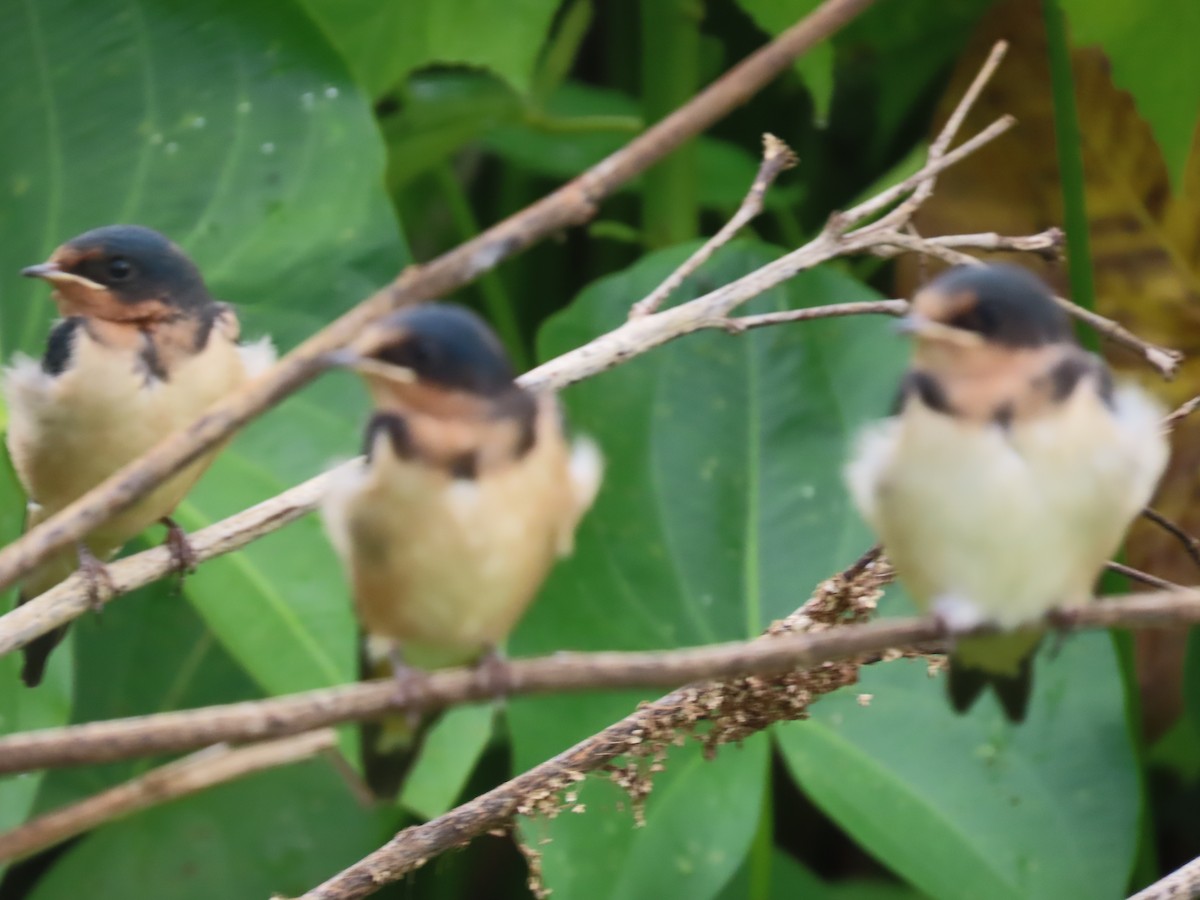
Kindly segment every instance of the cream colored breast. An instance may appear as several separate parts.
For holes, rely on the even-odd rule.
[[[9,407],[8,443],[17,472],[31,499],[52,512],[62,508],[196,416],[247,378],[238,346],[215,331],[202,352],[177,363],[166,382],[150,377],[133,349],[118,349],[95,342],[81,329],[76,333],[71,366],[56,377],[44,373],[37,362],[21,356],[6,373],[5,390]],[[133,508],[105,525],[103,530],[118,544],[171,511],[208,463],[211,455],[172,478]]]
[[[1114,552],[1132,517],[1147,502],[1165,463],[1166,448],[1157,426],[1155,407],[1138,392],[1122,389],[1114,416],[1088,391],[1078,391],[1058,414],[1011,427],[966,423],[913,404],[901,419],[890,419],[865,431],[846,474],[856,503],[876,529],[906,586],[920,605],[927,606],[946,600],[971,606],[980,618],[1009,627],[1037,618],[1053,607],[1086,601],[1104,561]]]
[[[519,461],[473,481],[455,480],[418,462],[397,459],[384,439],[375,445],[372,462],[331,490],[324,509],[327,527],[348,568],[360,617],[367,632],[401,642],[409,660],[419,665],[438,665],[461,661],[505,639],[537,591],[557,555],[569,549],[574,528],[594,496],[599,480],[599,458],[594,447],[582,445],[570,454],[547,405],[534,448]]]

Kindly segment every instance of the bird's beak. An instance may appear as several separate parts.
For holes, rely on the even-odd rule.
[[[51,280],[57,275],[62,274],[60,267],[55,262],[47,262],[41,264],[30,266],[22,269],[20,274],[25,277],[36,277]]]
[[[55,261],[49,261],[44,263],[27,267],[21,270],[21,275],[25,277],[32,277],[41,278],[50,282],[55,285],[71,283],[75,283],[90,289],[100,291],[107,290],[104,286],[82,276],[65,271]]]
[[[926,316],[919,313],[910,313],[896,320],[894,325],[896,332],[905,335],[919,335],[928,331],[935,323]]]
[[[322,359],[327,368],[348,368],[366,377],[397,384],[409,385],[417,381],[416,373],[411,369],[394,365],[364,356],[350,349],[342,349],[325,354]]]
[[[894,326],[899,333],[912,336],[922,340],[935,341],[962,347],[976,346],[984,341],[982,336],[974,332],[951,326],[935,320],[923,314],[914,312],[900,318]]]

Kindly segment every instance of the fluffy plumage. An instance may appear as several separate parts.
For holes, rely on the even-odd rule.
[[[19,354],[3,375],[9,414],[7,443],[18,476],[29,497],[27,528],[53,515],[271,363],[274,355],[269,340],[240,346],[238,321],[231,307],[212,301],[191,261],[158,233],[130,226],[113,226],[77,237],[54,253],[50,262],[26,271],[54,283],[56,303],[68,317],[54,327],[42,363]],[[98,559],[106,559],[146,527],[168,517],[219,451],[213,450],[88,535],[85,544]],[[75,570],[75,554],[63,551],[23,580],[21,603],[49,589]],[[26,647],[25,681],[32,686],[40,681],[48,654],[63,634],[57,631]],[[116,280],[104,274],[115,258],[132,267],[133,274]]]
[[[372,358],[349,361],[364,376],[375,407],[365,438],[366,459],[332,484],[322,506],[326,528],[351,581],[356,611],[366,635],[362,664],[364,675],[382,675],[390,661],[429,668],[481,660],[500,647],[532,601],[556,559],[572,550],[574,531],[599,490],[603,467],[599,450],[586,438],[567,444],[558,403],[552,395],[534,395],[519,386],[500,342],[481,319],[458,306],[430,305],[402,311],[388,324],[396,336]],[[420,740],[420,721],[394,719],[364,727],[363,750],[367,782],[380,796],[394,795]]]
[[[1061,314],[1043,287],[1040,305],[1030,299],[1028,274],[990,266],[982,271],[956,269],[919,295],[914,308],[945,311],[918,345],[897,414],[863,430],[846,473],[853,500],[880,538],[903,583],[921,608],[934,611],[955,631],[990,622],[1008,630],[1034,624],[1050,610],[1089,602],[1098,573],[1119,545],[1130,522],[1149,500],[1168,458],[1158,405],[1133,384],[1113,389],[1104,362],[1080,349],[1052,323]],[[952,659],[951,694],[960,710],[991,682],[1012,719],[1022,718],[1028,693],[1029,661],[1040,634],[1033,630],[1006,636],[960,640]],[[950,324],[971,312],[972,296],[984,298],[993,332]],[[1007,306],[1009,286],[1020,299]],[[962,335],[939,332],[947,323]],[[996,335],[1025,337],[1003,342]]]

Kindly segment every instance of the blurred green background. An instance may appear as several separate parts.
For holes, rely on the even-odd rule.
[[[167,232],[200,263],[216,296],[239,305],[247,336],[270,333],[285,350],[395,275],[406,262],[429,259],[533,201],[612,151],[818,4],[810,0],[131,0],[5,0],[0,5],[0,351],[39,354],[52,315],[44,287],[16,275],[74,233],[109,222],[139,222]],[[547,241],[453,297],[485,313],[523,369],[608,330],[735,209],[754,175],[765,130],[787,140],[802,160],[768,195],[765,215],[682,288],[674,303],[741,276],[811,237],[832,211],[916,168],[932,131],[999,36],[1014,48],[972,122],[1013,111],[1021,127],[946,178],[919,223],[926,232],[1030,232],[1074,221],[1070,277],[1077,298],[1170,345],[1190,350],[1200,292],[1200,164],[1192,146],[1200,104],[1200,9],[1193,0],[1067,0],[1046,10],[1035,0],[884,0],[740,109],[623,189],[590,225]],[[614,898],[1117,898],[1200,853],[1200,653],[1178,632],[1151,646],[1087,633],[1042,660],[1030,720],[1013,729],[990,698],[956,718],[920,660],[868,666],[860,685],[815,703],[810,720],[777,725],[706,763],[693,741],[671,753],[636,828],[626,798],[601,775],[582,786],[586,813],[520,822],[520,838],[538,851],[555,900]],[[596,437],[608,457],[608,480],[569,560],[558,567],[508,649],[518,657],[564,649],[655,649],[750,637],[800,605],[819,581],[854,560],[872,541],[848,507],[839,470],[856,427],[884,413],[906,350],[883,322],[862,318],[688,337],[566,391],[572,424]],[[366,809],[324,759],[266,773],[113,823],[7,870],[0,895],[7,898],[258,898],[302,893],[412,822],[437,815],[619,718],[654,692],[593,693],[459,709],[442,718],[397,805]],[[355,677],[355,631],[341,574],[313,516],[205,566],[183,586],[155,584],[78,623],[36,692],[19,687],[16,656],[0,659],[0,732],[185,708],[345,683]],[[356,452],[366,404],[357,382],[328,376],[264,416],[225,451],[179,512],[193,530],[283,490]],[[527,897],[524,861],[509,838],[484,837],[380,895],[410,898]],[[850,259],[810,272],[752,302],[750,312],[904,294],[924,272],[913,260]],[[0,779],[0,828],[148,770],[150,760]],[[1190,522],[1200,445],[1185,428],[1163,497],[1175,517]],[[1198,580],[1157,536],[1138,535],[1130,557],[1180,581]],[[19,531],[23,498],[7,466],[0,477],[0,531],[9,539]],[[1188,366],[1165,400],[1200,392]],[[892,591],[882,613],[908,614],[907,600]],[[1042,267],[1065,288],[1068,272]]]

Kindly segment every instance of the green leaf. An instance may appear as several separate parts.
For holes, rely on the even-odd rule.
[[[1121,681],[1110,637],[1102,633],[1071,636],[1057,657],[1047,652],[1038,660],[1035,693],[1028,718],[1021,726],[1008,724],[990,694],[966,716],[955,716],[946,701],[942,681],[930,679],[925,661],[903,660],[864,667],[858,688],[828,696],[812,707],[813,720],[777,726],[776,735],[790,770],[808,796],[870,852],[933,898],[962,898],[964,884],[977,900],[1031,900],[1076,896],[1121,898],[1135,857],[1140,809],[1139,777],[1127,729]],[[872,695],[867,706],[856,702],[859,693]]]
[[[623,146],[642,128],[639,105],[631,98],[617,91],[601,89],[575,82],[567,82],[551,95],[542,114],[504,123],[482,134],[482,144],[510,163],[554,179],[572,178]],[[757,175],[759,146],[753,146],[753,151],[712,137],[696,138],[696,163],[701,205],[705,207],[731,211],[737,207]],[[799,188],[785,177],[763,199],[768,209],[783,208],[799,203]],[[636,191],[643,182],[640,178],[622,186],[622,191]]]
[[[71,626],[75,646],[76,696],[71,722],[83,723],[256,698],[262,694],[228,654],[179,591],[174,578],[134,592],[107,606],[101,615],[86,615]],[[121,763],[51,770],[36,800],[39,814],[98,792],[143,772],[157,761],[143,759]],[[71,652],[57,652],[69,661]]]
[[[541,599],[513,637],[514,653],[532,654],[564,649],[632,649],[663,648],[748,637],[800,606],[814,585],[870,546],[871,538],[850,511],[839,471],[853,430],[887,406],[883,385],[898,377],[905,349],[884,320],[844,318],[766,329],[738,336],[717,332],[692,334],[570,390],[565,397],[573,426],[596,437],[607,458],[609,477],[578,535],[576,553],[553,572]],[[589,802],[589,813],[531,825],[531,839],[544,833],[555,839],[542,849],[550,888],[568,890],[587,882],[586,867],[561,833],[587,834],[589,851],[629,896],[647,895],[658,872],[638,861],[668,852],[652,834],[657,778],[646,831],[636,831]],[[626,271],[594,283],[542,330],[540,351],[546,357],[576,346],[624,321],[630,304],[653,289],[694,247],[684,246],[651,255]],[[641,694],[625,693],[515,701],[509,707],[517,766],[542,760],[629,712]],[[734,809],[716,819],[695,814],[687,832],[698,847],[725,845],[738,848],[723,877],[733,874],[754,834],[765,772],[751,755],[725,750],[717,763],[744,770],[737,776],[746,794]],[[743,311],[763,311],[876,297],[872,291],[833,270],[816,270],[760,297]],[[744,242],[726,248],[672,299],[677,303],[732,280],[778,257],[777,249]],[[723,881],[714,877],[677,895],[699,898],[715,896]],[[705,765],[673,752],[666,771],[697,765],[696,779],[708,778]]]
[[[1193,628],[1189,634],[1184,676],[1184,692],[1187,709],[1195,729],[1200,730],[1200,628]]]
[[[417,758],[406,777],[399,800],[400,805],[424,819],[431,819],[444,813],[454,806],[487,745],[492,734],[496,708],[490,703],[457,707],[447,711],[431,729],[423,741]]]
[[[400,82],[408,72],[432,65],[463,65],[491,70],[509,82],[521,94],[529,93],[538,59],[560,0],[519,0],[501,5],[485,0],[404,0],[400,2],[380,2],[376,0],[305,0],[314,17],[323,25],[366,91],[374,97]]]
[[[377,847],[384,836],[382,812],[368,813],[359,807],[325,760],[315,760],[263,773],[149,810],[100,828],[62,856],[29,894],[30,900],[64,900],[86,896],[91,900],[127,900],[131,895],[189,900],[299,895]]]
[[[655,785],[645,805],[645,826],[636,826],[629,796],[611,782],[594,776],[579,785],[577,800],[552,821],[537,819],[521,823],[522,840],[542,853],[545,883],[563,900],[641,897],[678,898],[712,897],[733,874],[749,848],[761,806],[763,780],[767,774],[769,741],[762,734],[751,737],[741,747],[725,746],[713,760],[706,760],[697,742],[672,752],[662,771],[652,775]],[[516,741],[517,768],[527,768],[542,760],[524,751],[520,739]],[[553,841],[543,845],[542,840],[552,835]]]
[[[776,847],[770,859],[770,892],[763,900],[921,900],[922,895],[905,886],[878,881],[852,880],[827,883],[781,848]],[[743,867],[720,895],[720,900],[746,900],[751,890],[748,865]]]
[[[795,62],[795,67],[807,87],[812,98],[818,122],[823,123],[828,119],[834,87],[834,53],[832,41],[825,40],[809,50]],[[820,5],[819,0],[738,0],[738,5],[766,32],[773,37],[800,21]]]
[[[1196,35],[1200,33],[1200,6],[1192,0],[1164,0],[1151,4],[1133,0],[1107,0],[1101,4],[1087,0],[1060,0],[1069,21],[1073,42],[1078,45],[1099,44],[1109,58],[1113,82],[1131,94],[1138,109],[1156,137],[1175,190],[1181,189],[1185,168],[1200,115],[1200,56],[1193,52]]]
[[[69,660],[53,671],[48,671],[41,685],[34,689],[28,689],[20,682],[21,653],[11,653],[0,658],[0,736],[35,729],[61,726],[69,721],[74,700],[72,667],[70,661],[70,636],[60,651]],[[29,772],[0,778],[0,832],[22,823],[31,811],[45,776],[45,772]],[[0,542],[7,543],[19,536],[23,526],[24,497],[11,466],[7,453],[3,450],[0,461]],[[0,875],[6,866],[0,862]],[[9,593],[15,600],[16,590]]]
[[[382,124],[389,149],[388,184],[394,189],[404,186],[420,174],[443,164],[456,152],[491,129],[518,117],[522,110],[519,98],[501,82],[484,72],[460,70],[437,70],[414,75],[408,82],[404,103],[396,113],[383,117]]]

